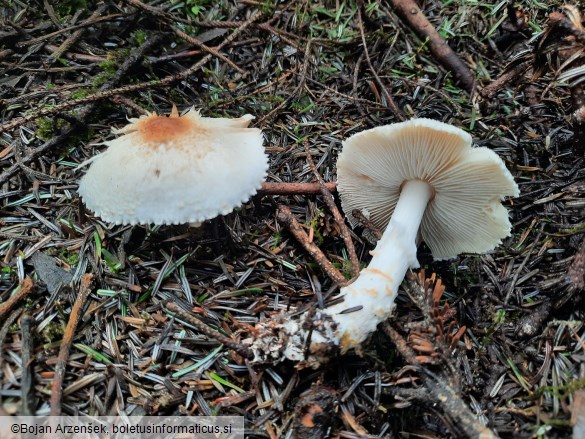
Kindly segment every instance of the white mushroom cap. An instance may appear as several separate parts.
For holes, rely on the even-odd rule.
[[[248,200],[260,187],[267,173],[268,160],[264,150],[261,129],[247,127],[254,116],[246,115],[236,119],[201,117],[199,112],[192,109],[181,117],[175,107],[169,117],[153,114],[130,120],[130,124],[114,132],[123,136],[104,143],[110,147],[105,152],[90,159],[91,167],[81,180],[78,191],[88,208],[107,221],[119,224],[176,224],[198,222],[231,212],[235,207]]]
[[[401,187],[408,180],[417,179],[427,182],[432,188],[434,193],[425,211],[419,231],[421,239],[430,247],[434,258],[439,260],[452,258],[463,252],[479,253],[491,250],[510,234],[511,228],[507,211],[500,203],[505,196],[518,196],[519,190],[511,175],[498,155],[490,149],[483,147],[472,148],[472,137],[462,130],[444,123],[428,119],[414,119],[409,121],[380,127],[364,131],[352,136],[345,141],[337,163],[338,175],[338,185],[342,206],[353,227],[358,221],[350,215],[353,210],[358,209],[365,213],[374,224],[382,230],[386,228],[399,198]]]

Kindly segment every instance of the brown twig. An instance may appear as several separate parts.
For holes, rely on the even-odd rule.
[[[494,98],[499,91],[507,84],[513,81],[517,78],[521,76],[526,71],[528,67],[524,65],[520,65],[512,68],[504,73],[498,78],[486,86],[481,89],[480,94],[482,98],[490,100]]]
[[[272,34],[298,50],[302,50],[302,46],[295,40],[298,40],[306,42],[308,39],[299,35],[288,32],[281,29],[275,28],[269,24],[274,20],[274,16],[268,22],[253,24],[253,27],[263,30]],[[236,21],[195,21],[190,24],[206,28],[236,28],[240,26],[242,22]]]
[[[80,99],[70,100],[58,105],[44,109],[32,114],[13,119],[9,122],[0,126],[0,133],[10,130],[36,119],[42,117],[61,113],[78,105],[89,104],[76,115],[78,120],[83,122],[93,111],[97,101],[103,99],[123,93],[121,89],[127,92],[128,87],[119,89],[113,89],[127,73],[130,68],[143,57],[145,53],[161,39],[161,35],[155,34],[132,52],[110,80],[100,87],[99,91],[93,95]],[[70,127],[59,136],[71,134],[74,128]],[[11,169],[11,168],[0,177],[0,181]],[[36,150],[42,149],[46,145],[43,145]],[[45,143],[50,143],[54,138]]]
[[[112,102],[118,105],[124,105],[133,109],[137,114],[144,115],[148,115],[148,112],[142,107],[130,99],[124,97],[120,95],[116,95],[111,98]]]
[[[257,193],[260,195],[312,195],[321,193],[321,185],[318,183],[295,183],[273,182],[264,182]],[[336,182],[323,183],[329,192],[336,192],[337,186]]]
[[[364,227],[370,231],[376,240],[380,240],[383,234],[377,226],[373,222],[366,218],[364,214],[358,209],[354,209],[350,214],[361,223]]]
[[[21,320],[21,345],[22,347],[21,352],[22,370],[21,387],[22,415],[27,416],[34,415],[33,392],[33,364],[34,360],[33,351],[33,343],[31,331],[31,326],[32,318],[26,313]]]
[[[188,42],[198,47],[203,51],[208,53],[220,59],[225,62],[229,65],[240,74],[244,74],[247,72],[241,68],[231,60],[224,55],[220,53],[217,49],[208,46],[201,41],[189,35],[177,28],[172,28],[176,35]]]
[[[321,193],[326,204],[333,215],[336,223],[339,227],[345,244],[347,249],[351,265],[351,272],[353,277],[357,277],[360,272],[360,266],[359,262],[349,229],[335,202],[335,200],[332,194],[327,188],[324,181],[317,168],[312,158],[307,140],[305,138],[304,145],[307,161],[320,186]]]
[[[298,222],[288,207],[283,205],[279,205],[277,211],[277,220],[286,226],[297,240],[303,247],[328,275],[334,283],[341,287],[347,284],[347,281],[340,271],[336,269],[320,249],[314,243],[309,240],[309,237]]]
[[[93,278],[93,274],[86,274],[81,277],[81,283],[79,293],[72,308],[69,320],[65,329],[56,363],[54,376],[51,387],[50,412],[50,416],[59,416],[61,413],[61,402],[63,390],[63,384],[66,368],[66,364],[69,358],[70,350],[77,328],[77,326],[82,316],[82,310],[88,298],[91,291],[91,285]]]
[[[393,113],[399,120],[404,121],[405,119],[404,115],[398,107],[395,102],[392,96],[382,81],[377,72],[374,68],[371,61],[369,54],[366,40],[365,35],[361,13],[361,9],[359,6],[357,9],[358,22],[358,26],[360,30],[364,53],[367,62],[370,69],[381,89],[386,101],[387,106],[391,109]]]
[[[498,437],[491,429],[481,423],[464,402],[459,395],[447,382],[444,378],[432,374],[428,369],[423,369],[424,373],[423,382],[435,400],[439,402],[443,410],[449,417],[455,421],[456,425],[462,429],[469,438],[484,439],[497,439]]]
[[[390,0],[390,2],[398,13],[419,36],[422,40],[428,40],[428,44],[430,51],[445,68],[453,73],[463,86],[467,92],[471,93],[474,89],[475,79],[473,73],[450,47],[445,39],[444,40],[420,9],[415,0]]]
[[[180,318],[193,325],[200,331],[209,337],[214,339],[236,352],[245,358],[250,359],[254,358],[253,352],[245,346],[220,333],[219,331],[215,330],[191,314],[183,310],[176,304],[171,302],[165,305],[166,309]]]
[[[22,282],[17,292],[11,297],[6,301],[0,304],[0,321],[4,321],[6,319],[6,315],[13,309],[15,305],[25,298],[32,292],[34,285],[33,281],[27,276]]]
[[[567,272],[566,279],[570,290],[573,291],[585,290],[585,240],[584,238]]]
[[[93,55],[80,53],[75,53],[67,52],[60,56],[62,57],[76,61],[84,61],[94,63],[98,63],[103,62],[108,60],[106,56]],[[54,55],[60,47],[53,45],[49,44],[45,44],[43,49],[50,53],[52,58],[56,58]],[[76,84],[72,84],[78,87],[80,87]]]

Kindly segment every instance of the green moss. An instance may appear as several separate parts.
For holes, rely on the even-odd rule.
[[[137,46],[141,46],[146,40],[148,36],[147,32],[141,29],[131,33],[131,35],[135,42]]]
[[[63,127],[68,124],[62,119],[43,118],[39,118],[36,122],[37,122],[37,129],[35,133],[41,140],[46,141],[53,137],[58,129]]]
[[[306,224],[309,228],[313,230],[313,241],[318,247],[322,244],[324,240],[323,236],[319,230],[319,227],[320,219],[324,214],[322,210],[319,210]]]
[[[108,60],[103,63],[107,63],[109,61],[115,61],[115,64],[112,68],[111,64],[109,67],[111,70],[111,68],[115,69],[114,72],[118,69],[118,64],[125,61],[129,56],[131,53],[131,49],[127,48],[123,48],[113,51],[109,52],[107,56]]]
[[[68,252],[65,248],[59,253],[59,258],[65,261],[71,266],[75,266],[78,264],[79,260],[79,254],[77,253],[72,253]]]
[[[269,102],[277,103],[279,104],[285,101],[285,99],[283,96],[270,94],[264,94],[261,99],[264,101]]]
[[[64,329],[62,325],[55,322],[51,322],[43,329],[42,334],[43,339],[48,343],[51,343],[57,340],[61,340],[64,333]]]
[[[271,14],[273,13],[275,9],[275,5],[270,3],[271,2],[263,2],[259,7],[260,11],[266,14]]]
[[[182,1],[184,13],[190,18],[197,19],[199,15],[205,7],[213,4],[213,0],[185,0],[183,3]]]
[[[304,113],[309,111],[313,109],[315,106],[314,102],[307,96],[303,96],[298,100],[295,101],[290,104],[290,108],[295,111],[299,113]]]
[[[352,264],[350,260],[348,259],[344,259],[341,265],[341,271],[343,275],[347,280],[352,279],[353,275],[352,268]]]
[[[87,9],[88,5],[86,0],[55,0],[52,4],[56,13],[62,17],[70,15],[78,10],[83,9]]]
[[[70,97],[75,100],[80,99],[82,99],[88,96],[92,93],[92,90],[88,88],[81,88],[77,90],[73,92],[72,92]]]

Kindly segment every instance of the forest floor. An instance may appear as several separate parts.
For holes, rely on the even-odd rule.
[[[403,2],[209,0],[155,1],[147,4],[134,0],[63,0],[56,2],[3,0],[0,18],[0,411],[4,414],[88,413],[230,415],[245,416],[247,437],[474,437],[492,432],[504,438],[570,437],[585,428],[585,339],[583,290],[585,219],[585,105],[579,79],[585,78],[585,33],[577,10],[533,1],[499,2],[428,0],[420,4],[425,16],[454,51],[460,70],[456,72],[399,10]],[[399,296],[394,314],[365,344],[360,355],[348,353],[313,371],[287,361],[276,364],[252,364],[237,352],[237,345],[254,334],[254,326],[279,314],[315,304],[324,293],[337,291],[333,282],[275,215],[278,205],[286,205],[321,251],[346,278],[351,277],[351,265],[338,224],[320,194],[257,195],[232,213],[207,221],[198,230],[182,226],[118,226],[105,222],[83,207],[76,190],[85,169],[78,165],[106,149],[103,142],[117,137],[110,131],[149,111],[167,115],[175,104],[181,112],[195,106],[206,117],[255,115],[254,126],[263,130],[269,162],[268,182],[315,182],[305,154],[305,142],[324,181],[336,181],[336,159],[344,139],[359,131],[416,117],[434,118],[469,131],[476,145],[493,149],[505,162],[520,187],[520,197],[504,200],[512,221],[512,235],[487,255],[464,254],[453,260],[437,262],[423,243],[417,256],[428,277],[435,273],[446,288],[438,302],[417,303],[412,292],[422,284],[413,276]],[[357,228],[352,234],[361,266],[367,265],[372,247]],[[233,340],[235,348],[219,342],[203,325]],[[165,303],[174,301],[189,317],[174,316]]]

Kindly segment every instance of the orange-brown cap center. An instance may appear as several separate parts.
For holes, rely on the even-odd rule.
[[[172,139],[186,134],[192,127],[193,123],[189,118],[183,117],[163,116],[153,115],[139,121],[137,129],[143,139],[147,143],[156,143],[158,144],[167,142]]]

